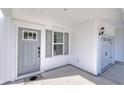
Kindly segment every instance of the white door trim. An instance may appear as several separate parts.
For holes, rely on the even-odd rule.
[[[43,64],[45,56],[44,58],[45,55],[44,51],[44,49],[45,51],[44,46],[45,45],[43,41],[44,39],[44,37],[45,33],[44,35],[45,31],[45,26],[31,23],[30,22],[26,22],[15,20],[13,20],[13,22],[16,27],[15,31],[16,35],[15,39],[17,39],[15,41],[16,45],[15,52],[16,58],[15,56],[16,61],[14,62],[15,64],[14,68],[15,70],[14,74],[15,72],[15,80],[17,80],[31,75],[39,73],[44,72]],[[40,65],[41,63],[40,69],[41,70],[35,73],[31,73],[20,77],[18,77],[18,27],[22,27],[27,28],[37,29],[41,31],[41,55],[40,53],[41,58],[41,62]]]

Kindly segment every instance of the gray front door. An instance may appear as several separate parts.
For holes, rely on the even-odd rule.
[[[101,38],[101,67],[102,69],[106,67],[107,66],[112,63],[112,38],[109,36],[104,36],[102,37]]]
[[[41,51],[40,47],[41,37],[41,32],[40,30],[28,28],[18,27],[18,76],[23,75],[28,73],[32,73],[38,71],[40,71],[40,51],[41,53],[40,49]]]

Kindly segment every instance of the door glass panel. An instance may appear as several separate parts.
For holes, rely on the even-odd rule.
[[[24,32],[24,39],[28,39],[28,32]]]
[[[33,33],[33,39],[36,39],[36,33]]]
[[[29,39],[32,39],[32,32],[29,32]]]
[[[23,31],[22,35],[23,33],[23,35],[22,39],[25,40],[36,41],[37,39],[37,32],[31,31]]]
[[[41,37],[41,31],[36,29],[32,29],[28,28],[18,27],[18,76],[25,75],[29,73],[31,73],[35,72],[40,71],[40,55],[37,54],[40,54]]]

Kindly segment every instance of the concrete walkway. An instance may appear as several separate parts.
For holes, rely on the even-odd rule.
[[[104,78],[112,81],[118,84],[123,85],[124,85],[124,63],[118,62],[115,64],[111,66],[113,67],[111,67],[102,74],[102,78],[103,76]]]
[[[45,72],[42,74],[42,78],[41,75],[38,75],[38,80],[34,81],[30,81],[29,78],[30,77],[20,80],[17,81],[9,84],[16,84],[29,85],[33,85],[31,84],[36,85],[116,85],[120,83],[118,83],[113,81],[102,76],[95,76],[89,73],[79,69],[73,66],[69,65],[66,66],[52,70],[48,71],[49,72]],[[108,74],[110,73],[106,74],[106,75],[110,75]]]

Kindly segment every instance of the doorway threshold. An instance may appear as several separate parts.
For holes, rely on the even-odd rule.
[[[40,71],[34,71],[36,72],[25,73],[27,74],[18,75],[17,79],[16,80],[22,79],[33,75],[40,74],[42,72]]]
[[[108,66],[104,67],[101,71],[101,73],[103,73],[110,68],[113,64],[111,62]]]

